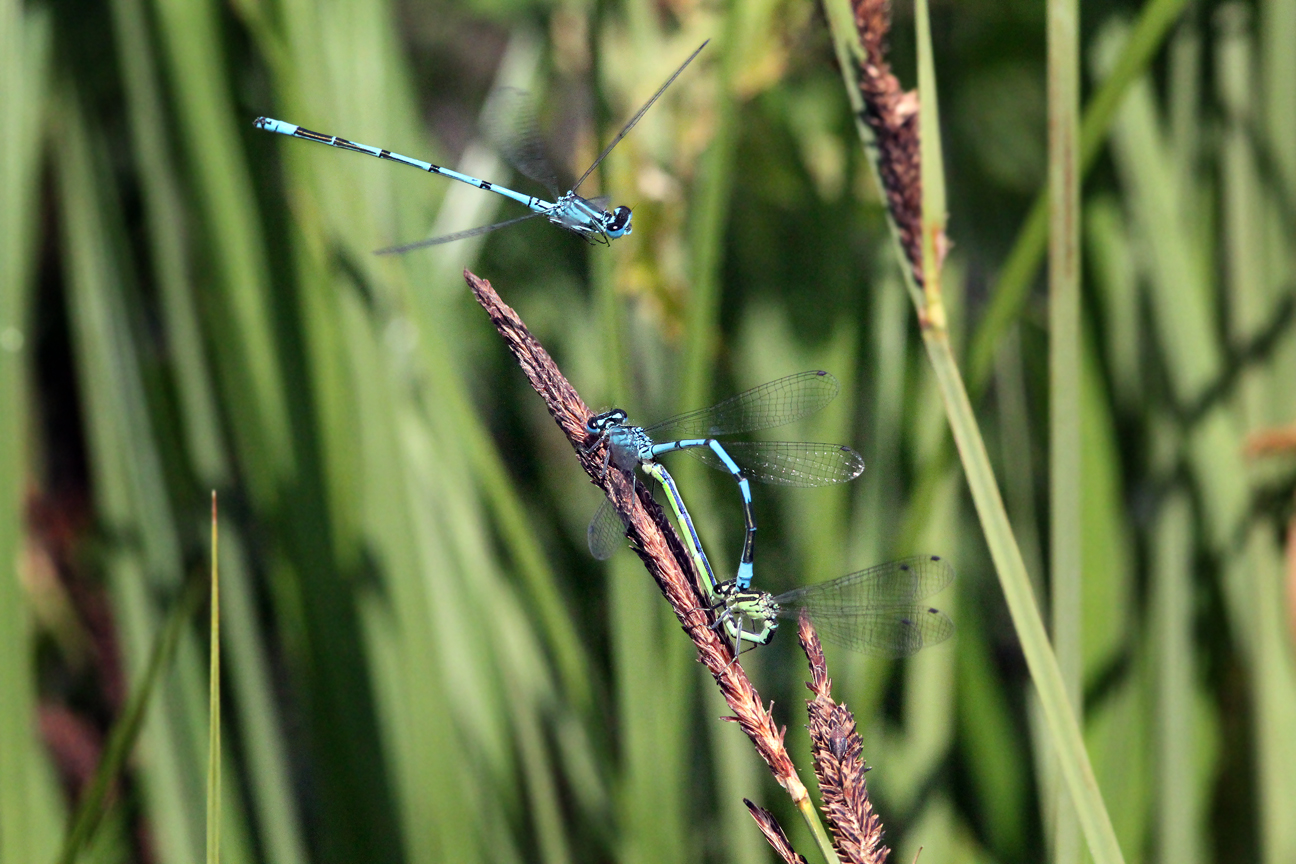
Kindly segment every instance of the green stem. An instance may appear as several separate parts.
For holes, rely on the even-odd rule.
[[[1042,259],[1048,238],[1048,191],[1044,188],[1037,196],[991,293],[991,302],[972,340],[969,361],[968,385],[973,395],[979,398],[986,388],[993,370],[994,355],[1007,328],[1019,317]],[[1187,0],[1149,0],[1121,50],[1121,55],[1085,108],[1080,133],[1080,178],[1086,176],[1104,145],[1116,113],[1131,85],[1141,77],[1161,47],[1172,24],[1177,20]]]
[[[925,278],[921,296],[914,289],[912,270],[898,241],[893,245],[922,323],[923,337],[982,527],[1040,700],[1043,713],[1093,858],[1099,864],[1118,864],[1123,858],[1086,752],[1080,730],[1068,700],[1060,669],[1050,647],[1019,548],[1016,544],[973,411],[945,329],[939,286],[939,245],[944,241],[944,179],[937,133],[922,135],[923,253]],[[926,3],[920,0],[916,5],[921,129],[939,130],[934,68]],[[858,35],[838,0],[827,0],[827,9],[839,58],[859,57]],[[857,87],[851,77],[857,65],[844,61],[843,72],[853,105],[857,103]],[[876,150],[865,147],[870,159],[876,158]]]
[[[220,705],[221,693],[219,574],[217,498],[214,490],[212,496],[212,531],[210,601],[209,731],[207,790],[206,864],[220,864],[221,810],[221,717]]]
[[[1050,602],[1054,648],[1071,708],[1079,718],[1083,716],[1081,624],[1081,575],[1080,308],[1080,192],[1078,156],[1079,82],[1079,12],[1077,0],[1047,0],[1049,155],[1049,296],[1050,554]],[[1083,854],[1079,826],[1065,786],[1052,784],[1053,860],[1058,864],[1078,864]]]
[[[936,376],[973,500],[1027,664],[1039,696],[1044,717],[1060,762],[1060,767],[1096,864],[1116,864],[1124,861],[1094,775],[1074,713],[1070,705],[1061,671],[1052,651],[1021,554],[1013,534],[977,423],[945,332],[926,327],[923,339]]]
[[[839,858],[810,798],[807,795],[796,802],[799,810],[815,841],[828,864],[840,864]]]

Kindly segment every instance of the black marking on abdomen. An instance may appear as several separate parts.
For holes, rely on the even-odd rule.
[[[357,152],[367,153],[370,152],[346,139],[338,137],[334,137],[333,141],[333,145],[342,149],[351,150]]]
[[[484,190],[490,191],[492,188],[492,183],[485,181],[480,181],[480,188]]]
[[[298,126],[293,134],[296,137],[302,137],[309,140],[317,141],[322,143],[331,144],[333,140],[332,137],[321,134]]]
[[[427,170],[431,173],[441,173],[442,170],[441,167],[434,164],[430,164]]]

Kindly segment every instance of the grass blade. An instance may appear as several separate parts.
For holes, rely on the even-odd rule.
[[[209,742],[207,774],[207,807],[206,864],[220,864],[221,814],[221,745],[220,626],[218,528],[217,495],[213,490],[212,500],[210,603],[210,619],[209,716]]]
[[[1039,692],[1044,717],[1058,752],[1064,777],[1077,808],[1094,859],[1101,864],[1115,864],[1123,859],[1084,747],[1078,723],[1072,712],[1057,662],[1047,638],[1022,557],[1015,540],[968,396],[963,384],[944,323],[945,314],[939,290],[939,272],[932,268],[943,257],[944,184],[939,145],[931,131],[921,136],[923,157],[922,222],[922,261],[927,278],[917,307],[924,340],[981,524],[1033,679]],[[919,91],[922,130],[939,130],[935,90],[935,76],[926,3],[917,4]],[[848,62],[860,49],[846,47],[859,40],[852,24],[843,32],[841,13],[830,3],[829,14],[849,93],[857,88],[850,77],[858,67]],[[912,286],[911,263],[897,241],[896,248],[907,280]],[[865,147],[871,160],[878,151]]]
[[[1159,859],[1190,864],[1205,860],[1200,819],[1205,790],[1198,783],[1193,732],[1195,671],[1192,646],[1192,563],[1190,559],[1192,522],[1191,506],[1183,491],[1177,491],[1165,502],[1154,529],[1154,556],[1152,598],[1156,677],[1156,770],[1159,793],[1156,803],[1156,831]]]
[[[49,18],[19,2],[0,2],[0,126],[6,131],[0,137],[0,427],[0,658],[0,773],[0,863],[17,864],[48,858],[50,839],[42,830],[51,814],[42,813],[43,797],[35,794],[40,773],[46,770],[44,754],[33,731],[37,696],[30,605],[19,571],[24,545],[24,514],[35,453],[29,444],[32,362],[35,343],[31,321],[31,307],[36,281],[32,277],[38,189],[50,42]]]
[[[1047,190],[1042,190],[1034,202],[1013,246],[1002,267],[996,284],[990,293],[991,303],[973,337],[970,347],[968,381],[971,393],[979,399],[989,381],[993,368],[993,356],[1006,328],[1019,317],[1025,304],[1048,242],[1049,207]],[[1185,5],[1187,0],[1148,0],[1118,57],[1085,108],[1080,131],[1080,179],[1084,178],[1099,155],[1126,94],[1151,64]]]
[[[171,357],[181,408],[180,419],[189,457],[198,476],[206,483],[227,483],[228,471],[208,362],[203,343],[186,240],[187,213],[167,134],[173,127],[164,111],[154,45],[149,37],[147,16],[143,0],[113,0],[111,4],[115,42],[121,65],[132,144],[143,193],[151,257],[168,338],[166,347]]]
[[[927,141],[939,137],[934,64],[926,2],[919,0],[917,7],[920,104],[923,153],[923,272],[932,274],[923,286],[928,305],[922,331],[976,508],[1032,676],[1060,763],[1094,860],[1100,864],[1124,862],[1110,819],[1104,806],[1056,657],[1052,652],[1017,544],[944,326],[944,310],[931,304],[940,302],[937,271],[926,268],[940,261],[944,219],[944,181],[939,145]]]
[[[220,343],[223,374],[218,380],[235,391],[226,394],[246,482],[254,499],[265,506],[277,496],[277,484],[293,475],[295,463],[278,344],[273,335],[275,327],[264,248],[258,233],[261,225],[239,139],[219,41],[215,5],[207,0],[160,0],[155,4],[158,34],[165,49],[182,138],[205,225],[210,234],[211,259],[227,326]]]

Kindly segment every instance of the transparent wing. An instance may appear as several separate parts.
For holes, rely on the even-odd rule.
[[[599,210],[603,211],[607,211],[611,202],[611,196],[607,195],[604,195],[593,198],[585,199],[590,205]]]
[[[610,500],[605,499],[594,515],[587,529],[587,541],[589,549],[594,558],[601,561],[609,559],[624,540],[625,532],[624,526],[620,517]]]
[[[828,582],[797,589],[775,597],[774,601],[786,609],[807,609],[816,619],[870,611],[879,607],[908,607],[942,590],[953,581],[953,568],[939,556],[922,555],[893,561],[840,577]]]
[[[577,190],[620,141],[624,138],[651,107],[663,94],[667,89],[709,42],[709,38],[701,44],[667,80],[659,89],[622,128],[615,138],[610,142],[573,186],[572,191]]]
[[[645,429],[656,440],[662,441],[686,437],[708,437],[737,434],[785,425],[821,409],[836,396],[840,388],[838,380],[827,371],[813,370],[788,376],[756,387],[709,407],[675,416]]]
[[[864,610],[809,610],[811,619],[821,638],[836,645],[875,656],[897,658],[910,656],[925,647],[945,641],[954,633],[954,625],[948,616],[936,609],[917,605],[887,606]],[[781,618],[796,618],[800,610],[784,607],[779,614]]]
[[[374,254],[383,255],[400,254],[417,249],[466,239],[495,231],[546,214],[533,212],[520,217],[493,224],[438,237],[409,243],[377,250]]]
[[[851,448],[841,445],[804,442],[724,442],[724,448],[743,470],[745,476],[767,484],[801,487],[827,486],[852,480],[865,470],[864,459]],[[722,471],[727,470],[713,451],[706,447],[692,447],[685,451],[710,466]]]
[[[546,155],[543,140],[540,135],[533,100],[527,92],[514,88],[501,88],[491,93],[483,124],[486,137],[499,154],[523,175],[544,186],[555,200],[559,194],[556,172]]]
[[[613,472],[611,497],[603,502],[587,529],[587,543],[592,555],[598,560],[608,560],[625,537],[625,524],[620,514],[628,511],[633,507],[636,485],[635,477],[632,471],[624,471],[610,464],[607,470]]]
[[[604,208],[591,206],[593,202],[577,197],[575,201],[560,199],[556,206],[546,213],[550,221],[589,240],[593,236],[600,236],[604,234],[601,216]],[[608,199],[594,199],[601,203]]]

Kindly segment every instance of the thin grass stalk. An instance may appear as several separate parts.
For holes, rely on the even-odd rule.
[[[1048,189],[1043,189],[1036,198],[990,293],[991,302],[971,340],[968,367],[968,389],[978,400],[984,392],[993,371],[993,358],[1004,332],[1021,314],[1049,241],[1049,216]],[[1079,157],[1079,177],[1083,182],[1102,150],[1125,95],[1152,63],[1186,4],[1186,0],[1149,0],[1131,29],[1118,57],[1085,107],[1080,129]]]
[[[1085,749],[1084,744],[1020,554],[950,342],[939,284],[939,269],[945,249],[944,181],[938,140],[939,130],[934,67],[926,2],[917,4],[918,56],[921,128],[937,132],[921,139],[922,166],[919,214],[896,211],[897,205],[914,201],[916,189],[886,189],[894,225],[921,223],[921,269],[902,241],[895,250],[915,302],[924,343],[934,371],[973,499],[1027,663],[1038,691],[1044,715],[1093,858],[1099,864],[1124,862]],[[840,57],[866,57],[866,65],[842,63],[849,93],[860,89],[874,115],[859,115],[872,131],[902,128],[903,120],[895,108],[906,105],[895,82],[876,47],[870,54],[863,46],[881,46],[885,36],[868,28],[890,23],[869,3],[860,3],[854,14],[860,30],[841,31],[839,15],[829,14]],[[908,176],[908,168],[884,167],[889,160],[911,159],[912,143],[883,140],[876,150],[871,135],[865,140],[867,157],[878,160],[878,174],[884,178]]]
[[[713,676],[734,715],[728,719],[739,724],[775,778],[788,793],[806,821],[829,864],[839,863],[805,786],[800,780],[784,744],[785,729],[778,727],[728,645],[711,625],[709,611],[692,578],[690,559],[675,530],[645,484],[636,482],[630,509],[620,514],[626,525],[626,537],[672,607],[683,628],[697,648],[699,660]],[[616,471],[604,470],[606,443],[590,448],[593,441],[584,424],[593,414],[559,370],[545,349],[537,342],[514,311],[500,300],[490,283],[465,270],[466,281],[558,425],[568,439],[591,482],[609,496],[615,496]]]
[[[206,864],[220,864],[221,816],[221,758],[220,611],[217,496],[214,489],[211,496],[211,545],[209,667],[209,711],[207,783]]]
[[[967,383],[972,399],[979,402],[992,379],[994,358],[1006,330],[1021,316],[1050,238],[1048,191],[1044,188],[1036,197],[989,294],[991,300],[970,340]],[[1117,112],[1126,94],[1155,58],[1173,24],[1177,21],[1187,0],[1151,0],[1144,7],[1118,57],[1085,108],[1080,131],[1080,174],[1082,182],[1105,145]],[[917,482],[906,521],[900,533],[905,542],[911,542],[919,529],[917,523],[930,504],[948,463],[954,456],[953,450],[945,446],[939,458],[931,460]],[[849,0],[825,0],[830,12]]]
[[[1157,795],[1155,809],[1156,841],[1159,860],[1195,864],[1203,859],[1198,806],[1200,802],[1194,753],[1194,679],[1192,638],[1193,616],[1191,592],[1192,510],[1186,494],[1178,489],[1166,499],[1153,529],[1152,606],[1152,642],[1155,654],[1156,684],[1155,723]]]
[[[1081,584],[1081,468],[1080,413],[1081,390],[1080,271],[1079,92],[1080,85],[1079,16],[1078,0],[1047,0],[1047,44],[1049,184],[1049,376],[1050,604],[1054,649],[1072,709],[1083,718],[1081,615],[1083,596]],[[1078,864],[1082,853],[1079,825],[1065,788],[1058,783],[1053,790],[1053,860],[1059,864]]]
[[[1259,4],[1260,22],[1257,32],[1259,44],[1260,97],[1263,101],[1260,113],[1263,129],[1267,139],[1267,149],[1277,170],[1281,193],[1290,202],[1296,202],[1296,89],[1289,85],[1296,80],[1296,53],[1290,49],[1296,42],[1296,0],[1266,0]],[[1296,267],[1296,261],[1289,260],[1292,250],[1288,249],[1286,266],[1289,273]]]
[[[1062,773],[1075,804],[1093,859],[1100,864],[1116,864],[1124,860],[1103,802],[1063,680],[1046,633],[1021,555],[1013,536],[984,445],[946,335],[925,328],[924,341],[938,381],[972,496],[1031,675],[1038,691],[1049,732],[1058,751]]]
[[[229,481],[229,466],[197,310],[186,244],[188,239],[183,197],[167,136],[171,126],[163,108],[155,48],[148,34],[146,10],[141,0],[113,0],[112,9],[114,35],[120,56],[134,156],[140,175],[152,263],[159,292],[168,353],[180,406],[179,419],[189,465],[201,483],[220,486]],[[248,758],[247,765],[263,841],[272,859],[285,864],[304,861],[304,848],[289,782],[286,755],[278,713],[270,699],[265,654],[252,607],[244,562],[238,559],[227,570],[227,586],[235,592],[225,627],[233,660],[231,667],[238,714]]]
[[[920,325],[980,520],[1054,743],[1093,858],[1100,864],[1124,861],[1097,784],[1056,657],[1052,653],[1024,565],[949,340],[944,315],[935,304],[943,304],[939,289],[939,268],[943,258],[945,239],[944,177],[939,145],[927,139],[939,139],[938,103],[929,20],[925,0],[917,0],[918,57],[921,129],[930,131],[922,136],[922,231],[926,310],[919,310]]]

